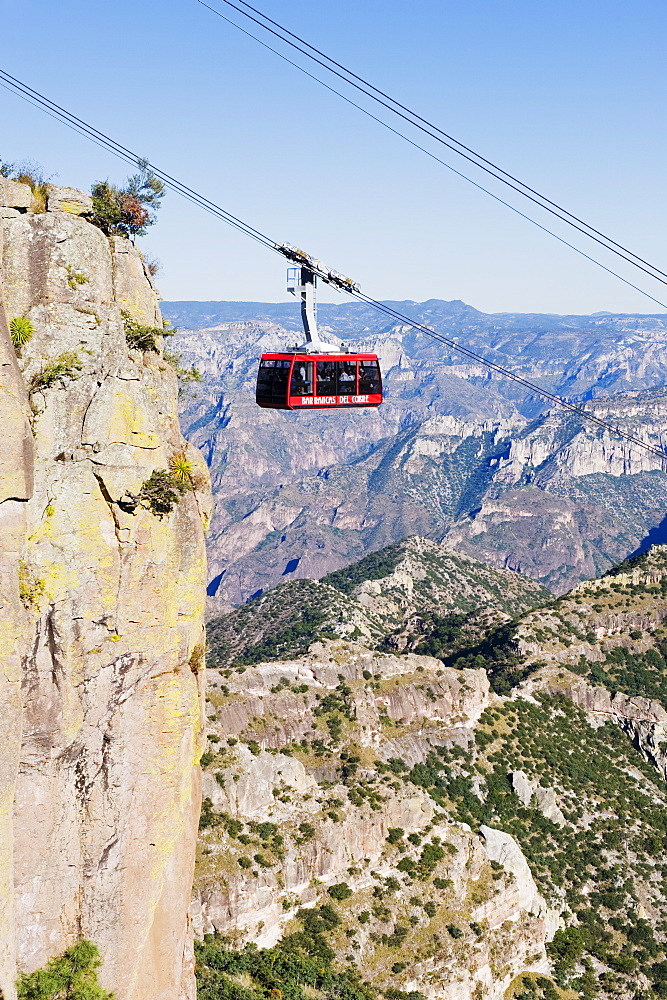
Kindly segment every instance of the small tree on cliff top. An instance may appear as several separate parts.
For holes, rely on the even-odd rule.
[[[91,221],[108,235],[123,235],[131,238],[145,234],[146,230],[156,222],[156,214],[165,190],[164,183],[153,173],[145,159],[138,162],[139,171],[126,180],[124,187],[120,188],[105,181],[94,184],[91,189],[94,212]]]
[[[91,941],[83,940],[66,950],[63,955],[48,962],[45,967],[30,974],[22,974],[17,982],[17,993],[19,1000],[114,1000],[114,995],[101,988],[97,981],[97,969],[102,965],[97,947]]]

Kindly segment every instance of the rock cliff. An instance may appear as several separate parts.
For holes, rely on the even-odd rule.
[[[20,754],[22,726],[21,699],[21,657],[27,616],[19,595],[20,558],[26,537],[26,508],[33,491],[33,443],[30,431],[28,395],[17,363],[3,306],[0,295],[0,417],[5,444],[0,454],[0,642],[0,705],[2,709],[3,734],[0,755],[0,991],[11,997],[15,959],[13,875],[14,867],[13,807]],[[0,259],[2,259],[2,229],[0,223]]]
[[[123,237],[107,237],[86,219],[92,208],[89,196],[69,188],[49,187],[45,211],[32,211],[29,187],[5,181],[0,189],[0,290],[7,321],[21,320],[25,342],[15,351],[1,314],[3,447],[0,469],[3,558],[0,588],[2,618],[0,692],[4,728],[0,767],[0,989],[11,1000],[17,971],[31,972],[84,936],[94,941],[102,955],[101,983],[121,1000],[171,1000],[194,996],[188,911],[200,795],[198,763],[202,739],[205,557],[204,534],[210,497],[206,469],[196,450],[182,439],[178,423],[176,374],[163,355],[158,297],[138,250]],[[154,512],[141,491],[155,470],[168,470],[176,457],[185,465],[190,487],[170,512]],[[155,351],[130,350],[124,328],[128,320],[156,330]]]

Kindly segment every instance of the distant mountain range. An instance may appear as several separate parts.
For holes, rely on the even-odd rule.
[[[667,477],[658,458],[571,414],[548,410],[540,396],[525,396],[513,382],[500,379],[420,333],[388,324],[385,317],[365,305],[320,305],[319,319],[329,338],[375,349],[382,359],[387,401],[375,412],[297,414],[260,410],[254,405],[254,376],[259,353],[295,342],[300,329],[297,304],[213,303],[163,303],[163,313],[182,330],[174,339],[176,349],[206,374],[200,394],[183,400],[182,423],[186,436],[201,448],[210,464],[217,502],[209,544],[211,614],[218,614],[285,579],[318,578],[413,533],[440,540],[492,565],[520,570],[559,594],[663,536]],[[463,303],[434,300],[424,303],[396,302],[401,311],[546,388],[580,402],[606,420],[662,447],[667,446],[667,319],[659,316],[484,314]]]

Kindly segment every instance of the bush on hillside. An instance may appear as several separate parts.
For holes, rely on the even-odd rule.
[[[123,187],[117,187],[107,180],[94,184],[91,189],[94,213],[90,220],[108,235],[121,235],[131,238],[145,234],[148,228],[156,223],[156,214],[165,191],[164,183],[151,170],[146,160],[139,160],[138,165],[139,171],[127,179]]]

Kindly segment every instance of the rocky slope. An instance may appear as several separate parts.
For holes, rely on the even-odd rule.
[[[176,337],[179,349],[206,374],[203,387],[181,405],[186,436],[202,449],[211,467],[216,503],[209,549],[211,566],[209,614],[215,615],[283,578],[319,578],[415,531],[496,565],[520,569],[558,593],[608,568],[646,543],[663,539],[665,477],[660,460],[566,414],[545,412],[538,399],[521,397],[512,383],[488,377],[480,366],[467,365],[423,336],[396,327],[384,328],[366,308],[322,306],[325,325],[337,336],[379,350],[386,379],[386,402],[376,412],[295,414],[259,410],[254,406],[253,379],[258,354],[294,340],[296,311],[264,304],[222,303],[167,307],[177,323],[225,319],[217,326]],[[459,303],[401,304],[423,320],[542,385],[584,402],[594,413],[659,447],[664,447],[664,320],[652,317],[593,317],[485,316]]]
[[[471,646],[464,630],[445,635],[436,619],[429,637],[419,626],[417,652],[384,653],[344,639],[320,641],[296,659],[209,670],[209,746],[203,761],[205,801],[195,884],[195,927],[208,943],[199,947],[201,997],[261,1000],[278,988],[301,998],[335,993],[351,998],[478,1000],[515,996],[649,999],[664,994],[667,965],[667,820],[667,706],[665,626],[667,619],[667,547],[656,547],[598,580],[588,581],[557,600],[490,629]],[[318,955],[319,974],[308,967],[307,956]],[[291,590],[276,590],[292,608]]]
[[[0,991],[11,1000],[18,971],[33,971],[83,937],[93,940],[104,958],[100,981],[121,1000],[191,998],[194,988],[188,909],[200,793],[197,765],[202,740],[204,534],[209,496],[205,464],[181,435],[178,421],[176,376],[162,356],[158,299],[138,251],[125,238],[106,236],[86,219],[92,208],[89,196],[72,189],[48,187],[45,211],[35,204],[29,186],[3,180],[0,185],[0,298],[7,321],[20,320],[27,340],[16,353],[3,317],[1,402],[5,443],[0,467],[3,558],[0,580],[2,661],[0,688],[4,736],[0,759]],[[185,462],[192,487],[170,513],[150,506],[143,488],[156,470],[166,470],[177,455]],[[157,350],[145,353],[128,348],[122,313],[139,325],[156,328]]]
[[[199,934],[216,930],[234,942],[251,941],[268,948],[297,927],[297,908],[338,902],[338,923],[328,942],[341,962],[359,970],[377,988],[397,986],[447,998],[471,997],[480,985],[498,999],[519,970],[548,971],[544,946],[556,920],[537,888],[516,841],[492,827],[479,836],[447,814],[423,789],[403,780],[402,770],[427,758],[430,750],[466,747],[479,714],[489,702],[488,680],[483,670],[452,671],[428,657],[373,654],[358,646],[334,643],[312,647],[309,655],[295,662],[250,668],[225,680],[226,695],[211,688],[211,735],[234,734],[211,744],[204,781],[205,807],[195,890],[195,928]]]
[[[404,648],[406,630],[412,634],[420,628],[425,632],[432,628],[434,615],[467,620],[468,628],[477,632],[550,600],[550,593],[521,574],[496,569],[456,553],[425,538],[413,537],[369,555],[357,563],[324,577],[321,581],[302,580],[285,583],[221,617],[210,620],[207,627],[207,663],[220,667],[269,659],[281,659],[305,651],[316,638],[353,638],[371,647],[381,644],[394,649]]]

